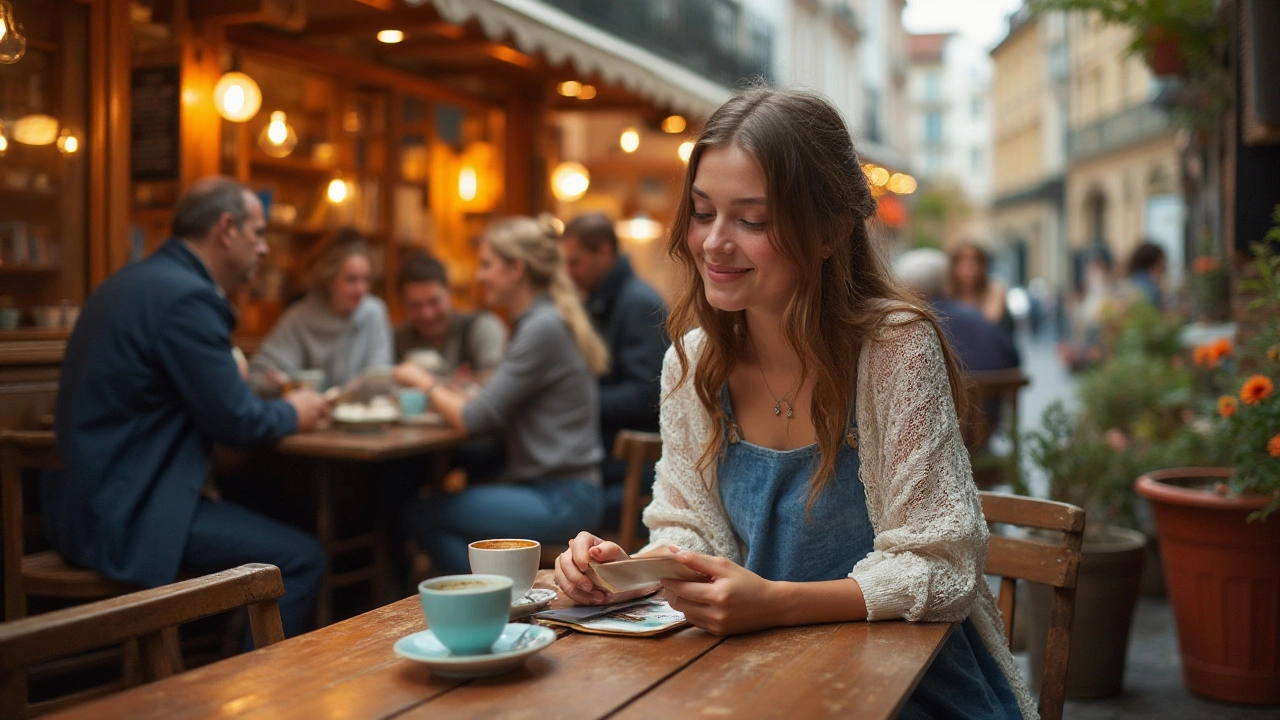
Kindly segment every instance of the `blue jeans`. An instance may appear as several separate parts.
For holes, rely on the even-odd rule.
[[[600,524],[604,510],[603,494],[599,485],[577,480],[539,480],[521,483],[500,483],[476,485],[460,492],[416,499],[405,510],[405,532],[429,557],[442,574],[470,573],[467,545],[481,539],[511,537],[535,540],[545,544],[563,544],[581,530],[593,530]]]
[[[267,563],[277,566],[281,571],[285,592],[278,602],[285,636],[299,635],[308,628],[311,612],[327,566],[327,555],[322,545],[312,536],[293,527],[228,502],[201,499],[192,522],[182,560],[183,570],[204,574],[225,570],[247,563]]]

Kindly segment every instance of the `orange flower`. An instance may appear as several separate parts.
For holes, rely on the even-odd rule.
[[[1273,457],[1280,458],[1280,433],[1278,433],[1269,440],[1267,447],[1269,454]]]
[[[1213,361],[1212,365],[1216,365],[1217,361],[1223,357],[1230,354],[1232,350],[1232,345],[1230,340],[1224,338],[1216,341],[1210,346],[1210,353]]]
[[[1192,266],[1195,273],[1202,274],[1211,272],[1217,269],[1219,264],[1217,258],[1213,256],[1201,256],[1194,259]]]
[[[1274,388],[1272,381],[1268,377],[1261,375],[1253,375],[1245,381],[1240,394],[1242,401],[1247,404],[1252,405],[1258,404],[1272,394]]]
[[[1202,345],[1194,348],[1193,355],[1193,363],[1197,366],[1211,367],[1210,345]]]
[[[1223,395],[1218,402],[1218,412],[1223,417],[1230,417],[1236,413],[1238,406],[1235,397]]]

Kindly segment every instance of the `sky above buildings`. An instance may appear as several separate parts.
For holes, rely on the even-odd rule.
[[[925,33],[958,31],[983,48],[992,48],[1004,35],[1007,27],[1006,18],[1022,4],[1022,0],[909,0],[903,18],[904,25],[910,33]]]

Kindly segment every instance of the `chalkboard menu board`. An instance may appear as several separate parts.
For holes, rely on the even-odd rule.
[[[134,182],[176,180],[179,175],[180,77],[178,65],[137,69],[132,72],[131,163],[131,177]]]

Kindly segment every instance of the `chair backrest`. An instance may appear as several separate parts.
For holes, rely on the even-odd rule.
[[[1041,681],[1040,714],[1046,720],[1057,720],[1061,717],[1065,693],[1077,580],[1086,511],[1070,504],[1021,496],[987,492],[980,492],[986,522],[1054,532],[1056,536],[1049,540],[1015,538],[994,533],[990,536],[985,572],[1001,578],[998,604],[1004,620],[1006,636],[1011,639],[1016,596],[1016,579],[1052,586],[1053,590],[1049,613],[1049,622],[1045,664]]]
[[[22,572],[22,559],[25,553],[25,536],[29,529],[24,507],[23,474],[29,470],[57,470],[63,468],[57,453],[54,433],[49,431],[0,431],[0,522],[3,526],[3,570],[5,619],[25,617],[26,613],[26,597]]]
[[[168,677],[179,669],[163,635],[168,629],[179,624],[247,606],[255,646],[260,648],[284,639],[277,601],[285,593],[280,572],[274,565],[246,564],[237,568],[168,585],[0,624],[0,717],[24,717],[26,697],[25,669],[33,665],[137,638],[141,649],[144,673],[149,681]]]
[[[1020,475],[1020,444],[1018,392],[1030,384],[1030,378],[1019,369],[972,372],[967,374],[968,410],[961,424],[962,437],[973,461],[975,479],[981,487],[1002,483],[1010,483],[1016,492],[1024,493]],[[995,429],[987,410],[994,405],[1000,408],[1010,430],[1010,453],[1006,456],[994,456],[989,449],[989,441]]]
[[[616,437],[613,452],[615,458],[625,463],[624,492],[621,510],[618,543],[625,551],[632,552],[638,549],[637,533],[639,517],[642,507],[649,502],[649,497],[643,494],[641,489],[644,466],[648,463],[654,463],[661,457],[662,447],[661,436],[656,433],[627,430],[620,430]]]

